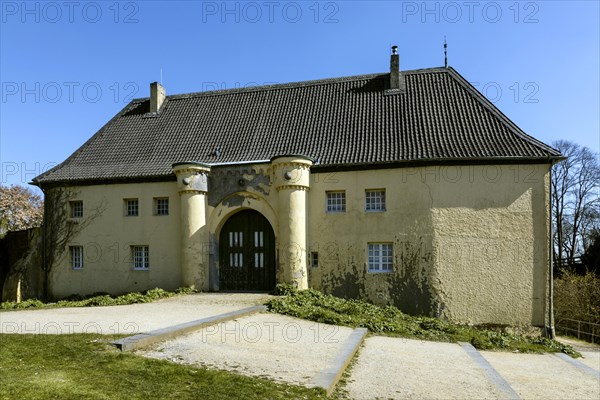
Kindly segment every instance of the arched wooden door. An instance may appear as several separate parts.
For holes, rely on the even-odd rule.
[[[268,220],[259,212],[252,210],[244,210],[233,215],[227,220],[221,231],[219,239],[219,290],[248,291],[271,291],[275,286],[276,281],[275,250],[275,239],[273,230]]]

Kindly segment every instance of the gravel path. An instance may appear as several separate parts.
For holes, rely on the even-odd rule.
[[[578,360],[597,371],[600,371],[600,351],[583,351],[583,350],[579,352],[581,353],[583,357],[579,359]]]
[[[516,392],[524,399],[600,399],[600,382],[590,375],[583,372],[552,354],[516,354],[504,352],[480,352],[488,361],[509,383]]]
[[[586,342],[572,338],[562,337],[556,337],[559,341],[572,346],[581,353],[583,357],[577,360],[581,362],[597,371],[600,371],[600,345]]]
[[[346,389],[352,399],[396,398],[403,399],[473,399],[502,398],[501,392],[486,378],[484,373],[458,344],[429,342],[407,339],[373,336],[366,340],[353,367]]]
[[[72,333],[133,334],[145,332],[228,312],[263,303],[269,299],[270,295],[260,294],[234,293],[203,293],[199,294],[176,296],[149,303],[126,305],[121,306],[66,308],[14,311],[0,311],[0,333],[68,334]]]
[[[314,376],[332,362],[353,330],[349,328],[316,323],[280,315],[264,313],[246,317],[209,327],[203,330],[162,343],[150,350],[138,351],[137,354],[149,357],[169,360],[180,363],[200,365],[238,372],[246,375],[265,377],[279,381],[303,385],[307,385]]]

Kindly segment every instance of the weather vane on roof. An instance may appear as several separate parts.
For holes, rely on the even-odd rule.
[[[447,54],[447,49],[446,36],[444,36],[444,65],[447,69],[448,65]]]

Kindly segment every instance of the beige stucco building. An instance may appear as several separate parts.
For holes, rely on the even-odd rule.
[[[56,205],[47,212],[46,226],[64,226],[47,235],[47,247],[58,243],[49,274],[50,292],[56,297],[97,292],[121,293],[159,287],[170,289],[190,285],[205,291],[232,290],[267,291],[278,282],[292,283],[299,288],[314,288],[340,296],[364,298],[376,304],[392,304],[409,313],[437,316],[464,323],[543,327],[548,324],[549,286],[549,170],[560,153],[522,132],[451,67],[400,72],[397,54],[392,54],[389,73],[240,89],[166,96],[161,84],[151,84],[151,97],[132,101],[65,162],[33,180]]]

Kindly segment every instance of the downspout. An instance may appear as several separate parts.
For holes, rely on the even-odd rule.
[[[44,211],[42,227],[42,265],[43,277],[42,296],[44,300],[48,300],[48,285],[47,262],[47,231],[48,205],[46,192],[41,186],[40,188],[44,196]]]
[[[549,275],[548,306],[548,325],[546,335],[553,339],[555,338],[555,334],[553,302],[553,230],[552,223],[553,225],[552,212],[552,169],[555,162],[551,162],[549,172],[549,197],[548,201],[549,207],[549,245],[548,249],[549,271],[548,277]]]

